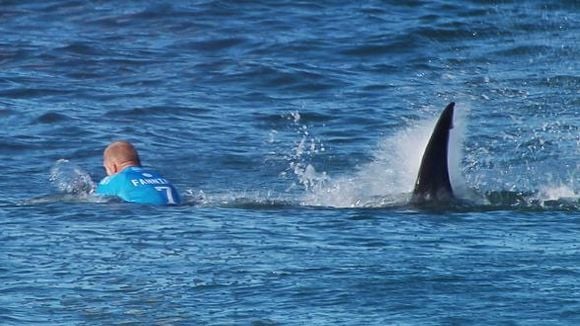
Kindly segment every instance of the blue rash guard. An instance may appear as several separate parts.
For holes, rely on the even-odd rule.
[[[96,190],[96,194],[106,196],[116,196],[127,202],[146,204],[163,205],[172,205],[180,203],[180,197],[174,186],[172,185],[156,171],[150,169],[139,167],[129,167],[116,174],[104,178],[98,185]]]

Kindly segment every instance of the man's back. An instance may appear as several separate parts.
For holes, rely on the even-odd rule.
[[[103,179],[99,184],[96,190],[96,194],[107,196],[114,196],[119,197],[125,201],[136,203],[162,205],[172,205],[180,203],[180,197],[174,186],[157,172],[151,169],[140,167],[132,166],[126,168],[119,172]]]

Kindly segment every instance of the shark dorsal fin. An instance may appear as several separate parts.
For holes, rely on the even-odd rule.
[[[422,158],[421,164],[413,192],[412,201],[416,203],[449,201],[454,198],[449,176],[448,165],[448,149],[450,130],[453,126],[453,116],[455,103],[451,102],[442,112],[436,124]]]

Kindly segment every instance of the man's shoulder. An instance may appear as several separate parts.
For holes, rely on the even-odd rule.
[[[99,185],[106,185],[110,184],[110,183],[112,179],[112,177],[111,176],[107,176],[103,178],[99,183]]]
[[[100,180],[102,181],[99,182],[99,186],[108,186],[115,183],[116,177],[115,175],[111,176],[107,176]]]
[[[119,189],[121,183],[123,183],[123,177],[117,174],[115,175],[107,176],[102,179],[97,186],[96,191],[97,194],[110,195],[115,195],[118,193]]]

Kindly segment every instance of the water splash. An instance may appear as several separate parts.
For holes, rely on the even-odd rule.
[[[183,196],[185,203],[204,207],[272,208],[306,206],[348,208],[371,207],[397,208],[409,206],[409,201],[424,150],[437,120],[436,116],[426,120],[410,122],[407,128],[383,139],[377,144],[371,160],[350,173],[335,176],[323,170],[318,170],[317,157],[324,152],[323,142],[315,136],[315,130],[310,126],[302,124],[301,115],[297,111],[287,117],[294,131],[298,136],[290,150],[280,155],[286,164],[286,169],[281,173],[286,181],[286,177],[290,176],[294,179],[292,184],[284,193],[272,189],[264,191],[230,191],[207,194],[203,191],[195,192],[191,190]],[[495,210],[499,209],[550,210],[578,210],[580,196],[575,187],[575,177],[571,176],[569,182],[558,182],[556,177],[542,188],[526,188],[522,191],[516,189],[497,187],[490,191],[482,190],[481,184],[486,183],[486,174],[480,174],[473,177],[479,170],[472,170],[474,160],[478,160],[480,152],[476,150],[466,158],[465,153],[473,150],[464,146],[471,109],[463,105],[455,113],[453,128],[450,135],[449,158],[450,178],[455,194],[462,201],[445,208],[461,210]],[[270,137],[279,135],[277,131],[270,133]],[[471,179],[465,178],[471,173]]]
[[[89,174],[80,168],[80,167],[66,159],[58,159],[51,169],[49,179],[59,192],[67,194],[80,195],[88,195],[93,193],[96,187]]]
[[[574,190],[573,185],[568,185],[561,183],[556,184],[547,185],[540,188],[539,192],[532,197],[532,201],[537,201],[543,208],[547,205],[553,204],[554,202],[561,203],[574,203],[580,201],[580,193]]]
[[[317,155],[326,151],[324,143],[310,132],[310,127],[305,124],[301,124],[301,116],[299,112],[293,112],[289,114],[288,119],[292,121],[295,133],[299,134],[299,138],[289,155],[285,155],[284,158],[288,163],[288,168],[280,174],[285,177],[289,172],[297,177],[297,184],[293,183],[288,189],[292,189],[299,185],[303,186],[307,191],[313,188],[320,182],[324,182],[326,178],[326,172],[317,173],[310,161]]]
[[[423,153],[435,124],[437,116],[432,119],[421,121],[410,127],[382,140],[375,152],[372,160],[349,175],[331,177],[325,172],[318,172],[311,164],[299,166],[293,166],[295,175],[305,187],[306,192],[302,199],[303,205],[337,207],[381,207],[406,204],[409,200],[420,165]],[[466,113],[456,116],[451,136],[449,161],[451,182],[459,197],[472,197],[462,173],[461,162]]]
[[[538,195],[538,199],[549,200],[557,200],[569,198],[576,199],[580,198],[580,194],[576,193],[572,188],[565,185],[556,185],[558,186],[545,187],[541,189]]]
[[[17,204],[26,206],[31,205],[48,204],[57,202],[82,203],[93,203],[114,202],[118,200],[112,197],[96,196],[94,194],[96,186],[88,173],[78,166],[66,159],[58,159],[50,170],[49,180],[59,193],[40,196],[24,200]]]

